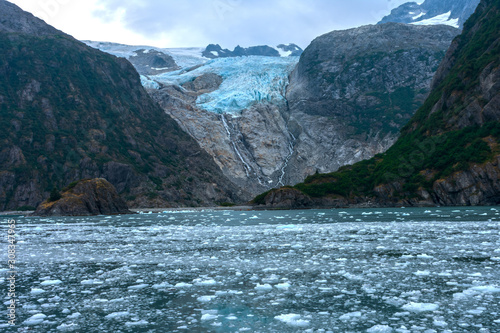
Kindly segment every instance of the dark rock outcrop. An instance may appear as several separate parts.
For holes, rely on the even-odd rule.
[[[52,202],[48,200],[41,203],[33,214],[33,216],[80,216],[103,215],[130,214],[127,204],[118,194],[115,188],[106,179],[100,178],[96,179],[82,180],[75,184],[72,184],[72,188],[65,191],[60,199]]]
[[[264,201],[264,205],[269,208],[278,209],[282,208],[293,209],[307,208],[313,206],[313,200],[308,196],[298,190],[291,188],[287,188],[285,187],[271,192],[265,196]]]
[[[300,56],[303,51],[300,47],[294,44],[284,45],[286,44],[281,44],[274,48],[266,45],[260,46],[254,46],[246,48],[239,46],[235,47],[233,51],[227,49],[223,49],[219,44],[209,44],[206,48],[202,53],[204,57],[212,59],[219,58],[235,57],[248,56],[257,56],[280,57],[281,55],[278,49],[280,49],[284,52],[288,52],[290,54],[287,56]]]
[[[129,57],[128,60],[132,63],[139,73],[143,75],[156,75],[180,69],[179,68],[175,61],[171,56],[159,51],[152,49],[147,50],[143,49],[135,50],[135,55]]]
[[[195,78],[194,80],[186,83],[182,85],[184,88],[196,93],[198,95],[209,93],[214,91],[218,89],[223,82],[223,78],[219,75],[212,73],[207,73]]]

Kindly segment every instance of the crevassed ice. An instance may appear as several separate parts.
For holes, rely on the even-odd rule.
[[[298,62],[299,57],[288,57],[284,58],[276,57],[248,56],[250,57],[224,58],[214,59],[193,70],[182,70],[153,76],[149,79],[170,85],[180,85],[193,80],[202,74],[213,73],[220,75],[224,80],[218,90],[198,97],[197,104],[200,108],[217,113],[227,113],[236,115],[243,110],[259,102],[266,102],[274,104],[283,103],[286,86],[288,85],[288,77]]]

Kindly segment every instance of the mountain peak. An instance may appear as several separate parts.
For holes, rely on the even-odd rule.
[[[436,25],[441,24],[453,26],[458,28],[462,28],[464,23],[474,12],[480,0],[427,0],[421,3],[413,2],[407,2],[392,10],[390,15],[384,17],[378,24],[391,22],[421,25]]]
[[[59,35],[64,33],[48,25],[42,20],[29,13],[24,11],[16,5],[4,0],[0,0],[0,31],[8,33],[22,33],[36,36],[51,35]]]
[[[224,49],[218,44],[209,44],[206,48],[202,53],[203,57],[211,59],[232,57],[251,56],[285,57],[292,56],[300,56],[303,51],[300,47],[295,44],[280,44],[275,48],[267,45],[253,46],[246,48],[242,47],[239,45],[235,47],[233,51],[231,51],[228,49]]]

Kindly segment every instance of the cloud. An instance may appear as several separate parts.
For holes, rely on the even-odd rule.
[[[80,39],[117,42],[127,44],[138,44],[162,47],[203,47],[210,43],[217,43],[226,48],[234,48],[237,44],[245,47],[257,45],[274,45],[294,42],[305,48],[315,37],[331,31],[350,28],[366,24],[373,24],[377,22],[392,9],[409,0],[172,0],[10,0],[26,10],[37,15],[55,27]]]
[[[316,37],[327,32],[377,22],[393,8],[406,1],[402,0],[314,0],[308,1],[298,0],[170,0],[99,0],[100,8],[92,13],[98,18],[104,21],[116,18],[116,13],[121,13],[122,24],[128,29],[153,40],[168,40],[169,46],[205,46],[209,43],[218,43],[225,47],[231,48],[237,45],[245,46],[294,42],[305,47]]]

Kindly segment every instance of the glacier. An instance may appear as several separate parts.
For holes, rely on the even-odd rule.
[[[153,76],[149,76],[149,80],[168,85],[181,85],[190,81],[203,74],[214,73],[219,75],[223,78],[223,82],[217,91],[199,96],[196,102],[198,107],[208,111],[221,114],[226,113],[236,116],[243,110],[259,102],[267,102],[273,104],[285,103],[284,96],[289,76],[299,61],[299,57],[277,57],[248,56],[233,58],[218,58],[194,67]],[[142,83],[149,87],[153,84],[145,79]]]
[[[88,45],[110,54],[128,59],[136,55],[136,51],[142,49],[148,50],[153,49],[171,56],[181,69],[176,71],[155,75],[141,75],[141,81],[143,86],[148,89],[160,89],[161,85],[180,85],[193,80],[200,75],[211,73],[220,75],[223,79],[223,83],[217,91],[199,96],[196,103],[198,107],[204,110],[220,114],[229,114],[236,117],[245,109],[257,103],[265,102],[273,104],[285,103],[285,91],[288,84],[288,77],[298,63],[300,57],[290,56],[291,52],[276,48],[280,53],[281,57],[249,56],[209,59],[202,56],[203,48],[196,47],[190,48],[160,48],[140,45],[133,46],[107,42],[82,41]]]

